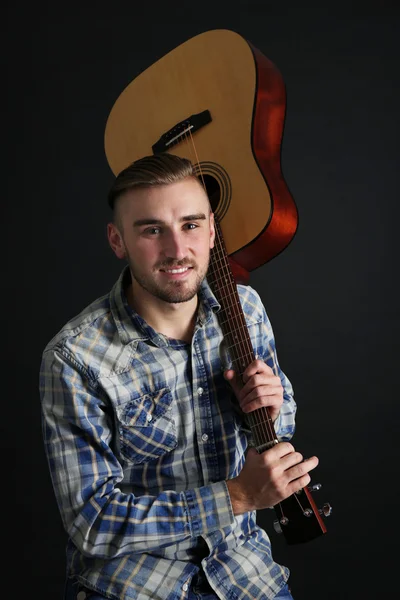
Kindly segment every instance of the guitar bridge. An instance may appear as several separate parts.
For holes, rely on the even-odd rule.
[[[170,149],[170,148],[184,140],[189,133],[193,134],[204,126],[212,121],[211,115],[209,110],[205,110],[200,113],[194,114],[182,121],[178,123],[160,137],[160,139],[152,146],[153,154],[161,153]]]

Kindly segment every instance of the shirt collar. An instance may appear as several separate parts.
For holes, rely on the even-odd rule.
[[[169,345],[168,338],[157,332],[137,313],[129,306],[125,292],[131,280],[129,265],[125,265],[118,279],[115,283],[110,292],[110,306],[112,315],[122,344],[125,345],[134,341],[138,342],[147,340],[152,342],[156,346],[161,347]],[[212,318],[214,313],[218,312],[221,308],[210,287],[206,279],[204,280],[199,291],[199,298],[198,321],[201,326],[207,324]]]

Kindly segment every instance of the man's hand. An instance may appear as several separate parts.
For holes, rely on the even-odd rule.
[[[273,371],[267,364],[260,360],[254,360],[246,369],[243,374],[243,382],[239,381],[234,370],[227,370],[224,374],[226,380],[228,380],[239,402],[241,408],[244,413],[248,413],[264,406],[268,407],[269,413],[274,422],[278,416],[283,402],[283,388],[279,376],[274,375]]]
[[[227,481],[229,491],[234,514],[238,515],[248,511],[272,507],[309,484],[311,479],[308,473],[318,465],[318,458],[314,456],[306,460],[294,448],[289,442],[280,442],[270,449],[260,454],[253,448],[249,448],[244,465],[239,475],[235,478]]]

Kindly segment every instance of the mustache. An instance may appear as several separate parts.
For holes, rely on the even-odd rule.
[[[189,259],[183,259],[178,261],[174,260],[170,259],[172,260],[164,261],[162,262],[157,264],[156,268],[159,269],[169,269],[173,268],[192,267],[193,265]]]

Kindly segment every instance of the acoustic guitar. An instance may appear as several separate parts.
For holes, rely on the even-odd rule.
[[[221,28],[199,34],[175,48],[133,79],[116,100],[108,117],[105,130],[105,153],[111,169],[115,175],[135,160],[154,153],[167,152],[191,159],[207,191],[215,217],[217,234],[207,278],[222,308],[221,326],[226,337],[235,370],[241,374],[255,358],[235,283],[248,283],[250,271],[266,263],[286,248],[295,235],[298,224],[297,208],[282,175],[280,159],[286,102],[284,81],[275,65],[238,33]],[[330,506],[316,508],[311,488],[305,488],[275,507],[277,518],[275,525],[290,544],[309,540],[327,532],[322,516],[330,514]],[[259,452],[266,450],[278,441],[268,409],[261,409],[251,412],[249,423]]]

